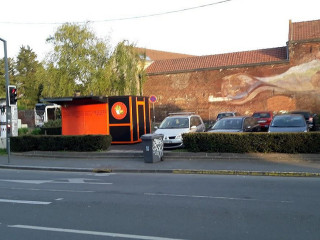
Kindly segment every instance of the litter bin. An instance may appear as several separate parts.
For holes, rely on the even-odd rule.
[[[144,162],[147,163],[152,163],[157,162],[162,160],[163,152],[163,139],[164,135],[162,134],[146,134],[141,136],[143,148],[144,158]]]

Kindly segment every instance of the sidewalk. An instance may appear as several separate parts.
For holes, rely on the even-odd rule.
[[[145,163],[143,154],[142,145],[137,144],[135,145],[112,145],[107,151],[101,152],[43,152],[39,151],[19,153],[11,153],[10,162],[8,162],[8,156],[0,156],[0,168],[5,169],[22,169],[35,170],[58,171],[89,172],[109,172],[152,173],[196,174],[252,175],[259,176],[287,176],[320,177],[320,154],[245,154],[223,153],[199,153],[168,151],[164,151],[163,161],[152,163]]]

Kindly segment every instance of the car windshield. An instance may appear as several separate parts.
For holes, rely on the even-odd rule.
[[[296,111],[294,112],[290,112],[293,114],[298,114],[303,115],[305,119],[308,119],[310,117],[310,113],[306,112],[300,112]]]
[[[224,129],[242,129],[242,119],[236,118],[231,118],[229,119],[222,119],[215,124],[212,128],[213,130]]]
[[[218,114],[217,118],[221,118],[233,116],[233,114],[231,113],[221,113],[219,114]]]
[[[165,119],[164,119],[162,123],[161,123],[159,128],[162,129],[166,129],[183,128],[189,128],[189,118],[184,118],[180,117],[178,118],[173,117],[169,117]]]
[[[306,126],[305,120],[302,117],[298,116],[277,116],[279,117],[275,117],[273,121],[271,126],[274,127],[302,127]]]
[[[268,113],[254,113],[253,116],[255,118],[270,118],[270,114]]]

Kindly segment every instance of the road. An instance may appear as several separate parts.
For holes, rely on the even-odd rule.
[[[33,171],[0,170],[0,240],[33,239],[59,240],[126,239],[166,240],[185,239],[191,240],[234,239],[283,239],[319,239],[320,233],[320,178],[298,178],[238,176],[189,175],[159,174],[104,174]]]

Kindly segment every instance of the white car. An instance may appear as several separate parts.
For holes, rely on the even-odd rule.
[[[183,142],[182,135],[183,133],[196,132],[205,132],[205,126],[200,116],[186,113],[175,113],[171,114],[163,120],[159,127],[155,132],[157,134],[163,134],[164,136],[163,140],[164,148],[178,148],[183,146]]]

